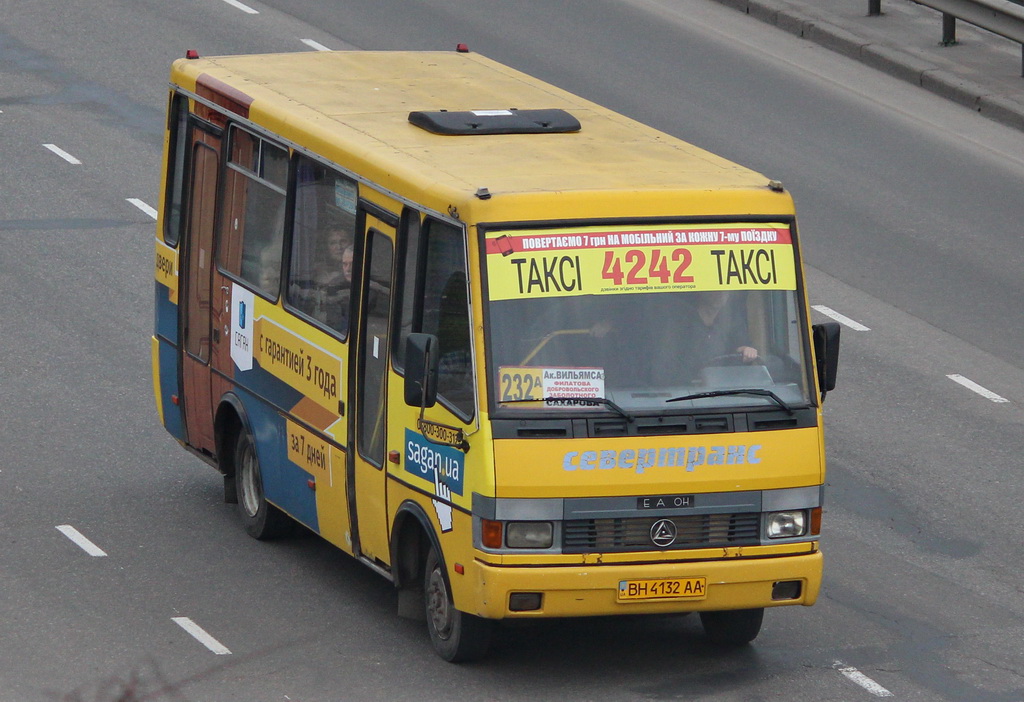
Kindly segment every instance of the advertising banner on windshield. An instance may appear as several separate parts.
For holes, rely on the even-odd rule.
[[[795,258],[789,227],[782,223],[735,224],[719,225],[661,225],[649,227],[610,226],[488,232],[486,239],[486,258],[490,301],[582,295],[727,290],[796,290]]]

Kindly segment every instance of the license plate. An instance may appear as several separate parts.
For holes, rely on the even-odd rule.
[[[706,577],[696,578],[633,580],[619,582],[617,600],[622,601],[694,599],[702,599],[706,597]]]

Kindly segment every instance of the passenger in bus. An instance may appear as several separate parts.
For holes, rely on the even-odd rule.
[[[314,271],[315,307],[314,316],[332,328],[341,331],[347,330],[351,293],[351,275],[353,246],[347,232],[337,230],[329,233],[325,247],[325,256],[317,264]]]
[[[589,319],[597,320],[589,326],[590,346],[580,357],[591,361],[585,364],[605,369],[607,387],[638,387],[651,385],[651,374],[656,371],[650,364],[636,363],[635,349],[645,347],[650,341],[650,321],[637,313],[636,295],[599,295],[594,302],[600,306],[590,314]]]
[[[345,273],[345,253],[351,251],[352,241],[350,234],[342,228],[329,230],[323,241],[323,257],[314,265],[314,277],[320,287],[329,290],[334,290],[349,286],[351,263],[351,256],[348,261],[349,273]]]
[[[260,253],[257,284],[260,289],[274,297],[278,294],[280,282],[281,254],[280,246],[271,244],[264,247]]]
[[[351,233],[342,225],[335,223],[316,241],[315,261],[309,261],[314,257],[307,256],[304,261],[296,261],[294,252],[292,267],[294,272],[298,263],[298,274],[294,273],[290,290],[291,302],[304,312],[321,322],[336,329],[343,329],[347,318],[347,312],[350,296],[350,283],[343,266],[344,253],[351,248]]]
[[[366,290],[365,310],[367,314],[377,316],[386,316],[388,312],[388,307],[390,300],[390,290],[387,286],[370,277]],[[344,274],[347,288],[352,288],[354,247],[350,246],[344,250],[342,268]]]
[[[343,330],[347,324],[348,310],[351,294],[351,237],[347,231],[339,228],[330,230],[324,240],[324,254],[314,267],[314,279],[316,294],[316,305],[314,316],[333,328]],[[347,271],[345,260],[346,252],[349,256]]]
[[[340,260],[340,270],[346,286],[350,288],[352,283],[352,272],[354,252],[354,246],[350,243],[343,248]]]

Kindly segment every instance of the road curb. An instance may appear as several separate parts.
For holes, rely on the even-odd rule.
[[[1020,130],[1024,131],[1024,103],[1002,95],[990,95],[979,98],[978,111],[989,118]]]
[[[921,76],[929,71],[933,71],[938,68],[932,63],[897,50],[889,46],[875,43],[866,46],[859,59],[872,67],[898,78],[921,86]]]
[[[988,118],[1013,128],[1024,130],[1024,101],[999,93],[957,75],[946,69],[898,48],[871,40],[821,18],[807,15],[779,0],[714,0],[720,4],[727,6],[840,54],[854,59],[899,79],[912,83],[942,97],[974,110]]]

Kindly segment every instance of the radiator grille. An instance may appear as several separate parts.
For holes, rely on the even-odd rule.
[[[578,519],[563,522],[563,551],[576,553],[589,552],[604,552],[659,549],[663,550],[751,545],[760,543],[760,512],[748,513],[693,515],[668,517],[675,525],[677,532],[676,540],[668,547],[658,547],[651,540],[651,527],[664,517]]]

